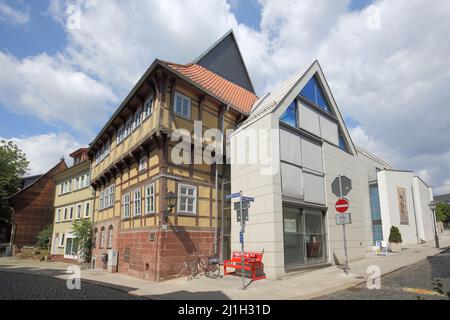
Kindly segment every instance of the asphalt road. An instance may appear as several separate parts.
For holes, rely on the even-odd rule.
[[[125,292],[115,289],[81,281],[81,290],[68,290],[65,280],[51,277],[0,271],[0,300],[137,300],[142,298],[132,296]]]
[[[366,284],[349,289],[327,296],[320,298],[323,300],[422,300],[449,300],[450,290],[450,249],[449,249],[437,256],[432,257],[411,266],[402,269],[381,277],[381,284],[380,289],[368,289]]]

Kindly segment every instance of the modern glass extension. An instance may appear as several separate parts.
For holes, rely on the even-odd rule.
[[[283,207],[284,249],[284,259],[286,268],[290,268],[314,265],[322,264],[326,262],[326,249],[325,216],[323,212],[319,211],[288,207]]]
[[[382,224],[380,204],[378,184],[373,184],[369,186],[370,205],[372,221],[373,241],[374,246],[377,241],[383,241],[383,237]]]

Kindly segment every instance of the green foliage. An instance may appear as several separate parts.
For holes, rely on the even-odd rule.
[[[390,230],[389,241],[391,243],[402,243],[402,237],[400,232],[398,228],[394,226],[392,226]]]
[[[450,205],[445,203],[438,203],[436,209],[436,217],[437,221],[445,223],[450,223]]]
[[[73,229],[74,241],[77,245],[80,253],[80,257],[82,262],[89,262],[91,257],[92,243],[92,225],[90,219],[84,219],[73,222]]]
[[[28,170],[29,163],[26,159],[25,154],[11,141],[2,140],[0,143],[0,219],[7,220],[7,221],[11,219],[11,210],[7,198],[17,192],[20,187],[20,179]]]
[[[37,247],[43,249],[47,249],[49,245],[50,241],[50,240],[52,237],[53,230],[53,226],[51,225],[48,226],[48,227],[40,231],[37,237],[38,240],[36,244]]]

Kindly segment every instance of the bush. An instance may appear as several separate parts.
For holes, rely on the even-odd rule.
[[[53,230],[52,229],[52,225],[51,225],[44,229],[45,230],[40,231],[37,237],[38,241],[37,240],[36,246],[41,249],[48,249],[49,244],[52,237]]]
[[[402,237],[400,232],[398,228],[394,226],[392,226],[390,230],[389,241],[391,243],[402,243]]]

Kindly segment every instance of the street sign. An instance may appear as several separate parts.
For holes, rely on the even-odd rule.
[[[350,204],[348,199],[344,198],[339,198],[341,199],[338,199],[335,205],[335,207],[336,211],[340,213],[344,213],[348,211]]]
[[[245,202],[254,202],[255,200],[254,198],[250,197],[242,197],[242,201]]]
[[[240,197],[240,193],[232,193],[234,194],[229,194],[224,197],[227,199],[238,198]]]
[[[248,201],[244,201],[243,199],[242,203],[242,207],[243,205],[244,210],[250,208],[250,202]],[[236,211],[241,209],[241,203],[239,202],[235,202],[234,205],[234,210],[236,210]]]
[[[332,184],[332,193],[338,197],[343,197],[347,196],[352,189],[352,180],[345,176],[340,176],[335,179]],[[341,191],[341,187],[342,185],[342,189]]]
[[[244,244],[244,234],[241,230],[240,235],[240,243],[243,244]]]
[[[337,214],[336,217],[336,224],[339,225],[345,225],[350,224],[352,223],[351,214],[352,213],[349,213],[345,214]]]

